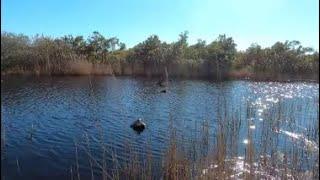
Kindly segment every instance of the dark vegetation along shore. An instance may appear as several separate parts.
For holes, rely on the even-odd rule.
[[[252,44],[246,51],[237,51],[236,44],[232,38],[224,35],[219,35],[217,39],[208,44],[204,41],[199,39],[196,44],[191,45],[187,44],[188,32],[181,33],[177,41],[169,44],[161,41],[157,35],[152,35],[142,42],[132,48],[127,49],[125,44],[121,42],[116,37],[106,38],[98,32],[93,32],[93,34],[86,39],[82,36],[78,36],[74,37],[70,35],[59,38],[52,38],[38,35],[31,38],[26,35],[1,32],[1,74],[26,74],[49,75],[128,75],[154,77],[162,75],[166,66],[171,77],[200,78],[220,79],[237,78],[248,78],[260,80],[299,79],[309,79],[318,81],[319,65],[319,53],[311,48],[303,47],[299,41],[276,42],[272,47],[264,48],[256,44]]]

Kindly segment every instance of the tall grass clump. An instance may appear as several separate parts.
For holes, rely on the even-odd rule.
[[[126,160],[120,159],[115,150],[107,151],[103,150],[104,154],[101,159],[93,155],[89,155],[92,162],[96,162],[101,170],[101,175],[106,179],[180,179],[317,179],[319,176],[319,136],[318,115],[312,119],[306,119],[313,123],[307,129],[305,133],[300,134],[294,131],[290,133],[289,129],[284,129],[295,125],[295,116],[294,111],[300,106],[290,102],[286,104],[281,102],[274,105],[263,113],[263,121],[257,121],[255,115],[256,109],[247,102],[247,108],[245,112],[240,110],[234,109],[225,112],[221,111],[217,113],[217,117],[215,121],[207,120],[203,121],[200,126],[196,126],[195,131],[199,133],[195,138],[189,140],[185,139],[178,134],[171,121],[169,128],[167,148],[163,152],[161,159],[154,158],[150,148],[150,141],[140,145],[146,147],[148,153],[142,153],[134,148],[133,144],[129,142],[124,143]],[[106,156],[112,156],[112,161],[106,161]],[[259,132],[255,127],[259,125],[256,123],[260,123]],[[292,122],[285,121],[282,119],[292,119]],[[108,150],[106,143],[103,147]],[[285,109],[289,107],[294,109],[292,110]],[[90,147],[86,145],[86,150]],[[114,164],[110,167],[108,164]],[[290,125],[285,123],[293,123]],[[313,104],[306,104],[309,106]]]

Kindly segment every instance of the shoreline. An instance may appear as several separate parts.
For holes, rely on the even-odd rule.
[[[301,82],[315,83],[319,83],[319,76],[315,77],[315,75],[296,75],[280,74],[274,75],[263,73],[250,73],[245,76],[240,76],[233,74],[228,74],[224,79],[220,80],[210,77],[203,76],[191,77],[192,76],[186,77],[182,75],[180,76],[171,76],[170,79],[179,80],[206,80],[218,82],[229,81],[235,81],[239,80],[243,81],[264,82],[280,82],[284,83]],[[139,78],[156,79],[160,77],[159,75],[153,75],[149,76],[144,74],[122,74],[118,75],[106,74],[97,73],[79,74],[68,73],[62,74],[53,74],[45,73],[39,74],[30,72],[18,73],[7,73],[1,72],[2,77],[18,76],[23,77],[73,77],[80,76],[78,77],[85,76],[96,76],[119,77],[124,77]]]

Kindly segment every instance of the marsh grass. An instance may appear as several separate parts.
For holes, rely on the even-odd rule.
[[[91,170],[91,179],[95,179],[93,169],[98,166],[101,170],[102,179],[164,179],[169,180],[192,179],[315,179],[319,178],[319,124],[319,111],[314,119],[310,119],[314,125],[307,128],[306,133],[298,137],[306,137],[306,139],[296,139],[292,137],[285,138],[285,145],[281,146],[280,140],[282,135],[280,130],[283,124],[283,119],[286,118],[294,122],[294,110],[300,107],[295,104],[291,104],[292,111],[285,114],[284,109],[289,107],[279,103],[263,114],[264,121],[261,122],[261,132],[257,134],[255,128],[250,128],[253,122],[251,118],[255,110],[248,105],[245,116],[240,115],[241,110],[232,110],[232,115],[222,111],[217,114],[218,120],[211,122],[205,119],[199,126],[195,124],[195,131],[199,132],[195,139],[188,140],[178,135],[171,119],[168,145],[164,152],[160,163],[153,156],[151,152],[151,142],[147,141],[145,145],[147,153],[141,153],[137,152],[132,143],[126,141],[124,146],[128,157],[124,162],[120,160],[115,150],[106,151],[108,145],[104,144],[103,136],[103,132],[100,128],[102,154],[102,158],[94,157],[90,150],[89,139],[87,135],[86,146],[81,150],[85,150],[90,158],[89,162]],[[246,133],[245,142],[240,137],[240,132],[243,128]],[[106,156],[112,156],[112,162],[107,162]],[[309,151],[306,144],[303,143],[313,142],[315,144],[309,144]],[[111,163],[113,168],[108,167],[107,163]],[[187,146],[182,142],[189,141]],[[243,146],[244,152],[240,151]]]

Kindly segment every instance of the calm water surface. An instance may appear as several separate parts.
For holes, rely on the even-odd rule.
[[[160,161],[168,146],[172,129],[176,132],[177,139],[187,150],[201,135],[200,126],[206,121],[209,126],[209,144],[213,144],[217,132],[218,120],[232,118],[238,122],[239,128],[237,135],[237,148],[234,156],[242,156],[247,143],[253,141],[258,152],[261,145],[261,137],[267,124],[278,123],[277,128],[273,130],[279,135],[277,145],[280,150],[291,144],[296,144],[298,148],[318,153],[319,149],[319,136],[313,133],[318,126],[319,118],[319,84],[302,82],[288,83],[236,81],[231,81],[219,83],[199,80],[173,80],[170,84],[167,93],[159,93],[163,89],[157,86],[155,80],[137,78],[89,77],[6,77],[2,83],[1,90],[1,112],[4,143],[2,154],[2,176],[8,179],[70,179],[70,168],[75,166],[75,144],[89,144],[89,149],[95,158],[101,158],[101,143],[106,144],[107,156],[107,165],[110,169],[114,168],[112,152],[116,152],[118,162],[124,162],[129,158],[128,147],[138,154],[151,153],[155,162]],[[82,179],[90,178],[90,169],[87,151],[79,147],[77,151]],[[140,135],[130,128],[130,124],[138,118],[142,118],[148,126]],[[210,152],[210,148],[206,149],[195,147],[204,154]],[[253,135],[251,140],[247,138],[249,128]],[[303,168],[308,169],[308,164],[304,163]],[[99,176],[100,172],[96,171],[94,175]],[[271,122],[270,117],[278,121]]]

